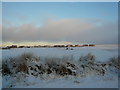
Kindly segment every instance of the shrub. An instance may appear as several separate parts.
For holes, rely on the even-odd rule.
[[[113,57],[109,59],[110,60],[106,62],[108,65],[113,67],[119,70],[120,70],[120,56],[116,57]]]
[[[34,54],[29,53],[25,53],[21,55],[16,57],[10,57],[6,60],[4,60],[4,62],[2,64],[2,71],[4,75],[9,74],[14,74],[20,72],[28,73],[28,70],[29,62],[36,61],[40,59],[38,57],[33,55]]]
[[[75,61],[73,56],[64,56],[60,58],[54,57],[46,57],[45,60],[44,59],[42,63],[42,59],[40,62],[40,58],[30,53],[25,53],[21,55],[13,58],[8,58],[8,60],[5,60],[2,65],[3,66],[2,71],[3,75],[11,74],[15,74],[19,72],[22,72],[26,74],[30,74],[36,76],[42,75],[45,74],[51,74],[55,73],[55,75],[63,76],[68,75],[74,75],[72,76],[81,75],[85,75],[95,72],[93,73],[104,75],[106,71],[106,67],[107,65],[120,69],[120,66],[118,65],[119,61],[119,56],[117,59],[116,57],[112,58],[107,62],[105,62],[101,64],[96,63],[95,60],[95,56],[90,53],[86,54],[88,55],[82,56],[80,57],[79,61]]]
[[[24,64],[19,64],[17,67],[17,71],[20,72],[28,73],[28,66],[27,65],[23,63]]]
[[[90,53],[86,54],[88,55],[82,56],[81,56],[79,60],[81,64],[94,64],[95,62],[95,56]]]
[[[9,69],[8,62],[6,61],[4,61],[2,65],[2,74],[5,75],[11,74],[10,67]]]
[[[87,55],[83,56],[81,56],[79,60],[80,66],[80,68],[82,68],[84,72],[83,73],[87,74],[94,73],[100,75],[104,75],[106,72],[106,63],[103,63],[99,64],[96,62],[95,61],[95,56],[93,54],[89,53]]]
[[[44,68],[44,72],[43,73],[51,74],[52,73],[57,73],[55,74],[63,76],[66,75],[75,75],[75,73],[76,72],[72,71],[78,69],[76,68],[77,66],[73,63],[72,62],[70,58],[71,57],[64,57],[60,58],[52,57],[47,57],[44,63],[44,65],[41,65],[41,70],[42,72]]]

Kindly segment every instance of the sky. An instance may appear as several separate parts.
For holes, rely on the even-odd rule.
[[[64,42],[75,43],[84,43],[105,44],[117,44],[118,42],[118,3],[116,2],[3,2],[2,5],[2,27],[3,25],[2,34],[2,41],[6,43],[13,43],[13,42],[17,44],[23,43],[27,44],[28,43],[32,43],[32,44],[37,42],[37,44],[41,42],[42,43],[52,43],[59,42],[66,43]]]

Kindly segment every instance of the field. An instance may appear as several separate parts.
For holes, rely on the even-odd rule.
[[[118,47],[115,45],[99,45],[95,47],[74,47],[72,51],[71,49],[66,50],[66,48],[23,48],[6,50],[2,50],[3,69],[7,69],[5,65],[7,65],[7,67],[10,72],[4,70],[3,74],[2,87],[5,88],[56,88],[117,88],[118,86],[118,70],[119,68],[116,62],[118,63]],[[43,69],[36,69],[37,65],[41,65]],[[59,65],[58,70],[56,72],[56,65]],[[25,68],[20,69],[22,67],[27,67],[27,72]],[[37,73],[41,71],[42,75]],[[64,66],[64,70],[60,68]],[[50,71],[49,67],[53,70]],[[27,57],[28,61],[25,61]],[[16,66],[13,67],[14,63]],[[19,69],[18,71],[18,66],[20,66]],[[68,65],[70,66],[65,66]],[[35,69],[37,70],[32,70]]]

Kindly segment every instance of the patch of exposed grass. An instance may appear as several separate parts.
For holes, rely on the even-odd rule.
[[[88,55],[82,56],[81,56],[79,60],[81,62],[79,63],[88,64],[94,64],[95,63],[95,59],[97,59],[94,57],[96,56],[90,53],[86,54]]]
[[[116,57],[113,57],[109,59],[106,63],[111,67],[113,67],[119,70],[120,70],[120,56]]]
[[[2,74],[4,75],[11,74],[10,69],[6,63],[5,62],[2,66]]]
[[[4,60],[3,59],[2,67],[2,71],[3,75],[12,74],[14,74],[20,72],[28,73],[28,63],[32,61],[37,61],[40,59],[38,57],[33,55],[34,54],[29,53],[25,53],[21,55],[16,57],[9,57],[8,59]]]
[[[95,59],[96,59],[94,55],[90,53],[89,53],[86,55],[80,57],[78,61],[75,61],[73,56],[54,57],[46,57],[44,61],[45,62],[41,62],[40,57],[38,57],[30,53],[25,53],[21,55],[13,58],[8,58],[8,60],[3,60],[4,62],[2,64],[2,71],[3,75],[7,75],[20,73],[21,72],[23,73],[32,75],[37,77],[40,76],[47,74],[47,75],[54,74],[60,76],[68,76],[66,75],[78,76],[87,75],[91,73],[93,74],[93,73],[101,75],[103,75],[105,74],[107,69],[106,67],[109,66],[114,67],[120,69],[119,64],[118,66],[119,61],[118,63],[119,58],[112,58],[107,62],[102,63],[100,64],[96,63]]]

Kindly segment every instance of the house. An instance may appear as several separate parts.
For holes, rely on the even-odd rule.
[[[93,46],[92,47],[96,45],[93,44],[89,44],[89,46]]]
[[[17,45],[13,45],[11,46],[6,46],[9,48],[17,48]]]
[[[24,48],[26,46],[20,46],[17,48]]]
[[[66,45],[66,47],[75,47],[72,45]]]
[[[89,46],[89,44],[84,44],[81,46]]]

